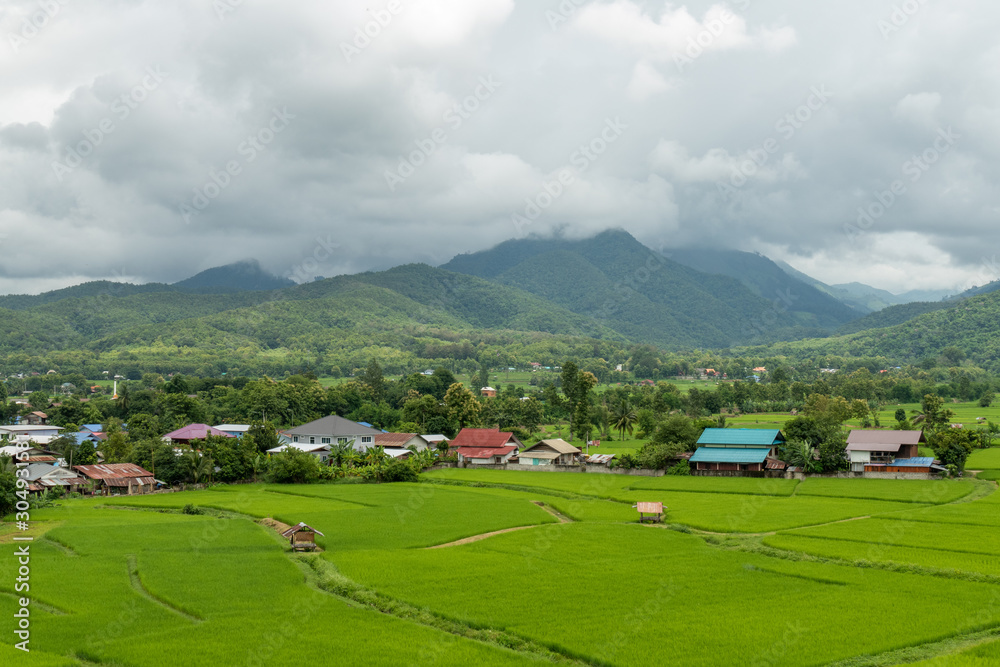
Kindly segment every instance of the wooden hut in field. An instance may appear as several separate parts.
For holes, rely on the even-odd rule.
[[[315,540],[315,535],[325,536],[324,534],[302,522],[281,533],[283,537],[289,538],[290,544],[294,551],[314,551],[317,547]]]
[[[662,522],[664,513],[663,502],[638,502],[635,506],[640,516],[640,523],[648,521],[651,522]]]

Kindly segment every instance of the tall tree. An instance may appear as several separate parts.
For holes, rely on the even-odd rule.
[[[384,396],[385,392],[385,382],[382,369],[377,360],[373,357],[369,362],[365,370],[359,378],[360,382],[369,388],[373,399],[376,403],[380,402]]]
[[[468,426],[477,424],[481,406],[475,395],[461,384],[456,382],[450,385],[444,397],[444,402],[448,409],[449,418],[457,425],[459,430]]]
[[[619,431],[620,440],[624,440],[624,435],[626,432],[631,436],[638,419],[638,417],[632,405],[626,400],[622,400],[616,406],[613,414],[614,428]]]

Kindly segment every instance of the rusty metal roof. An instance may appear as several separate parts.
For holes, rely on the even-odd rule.
[[[75,469],[90,479],[102,480],[124,478],[152,478],[152,473],[135,464],[129,463],[112,463],[110,464],[102,464],[74,466]]]
[[[635,507],[639,513],[663,514],[663,507],[662,502],[638,502]]]
[[[292,527],[281,533],[285,537],[290,537],[299,532],[308,531],[313,532],[321,536],[325,537],[325,535],[319,531],[309,526],[303,522],[301,522],[297,525]]]

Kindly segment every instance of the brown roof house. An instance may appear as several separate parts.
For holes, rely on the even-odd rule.
[[[407,449],[412,446],[418,451],[423,451],[428,449],[430,443],[423,436],[413,433],[380,433],[373,436],[372,446],[388,449]]]
[[[580,449],[561,439],[543,440],[519,453],[519,463],[523,465],[541,466],[560,465],[572,465],[581,453]]]
[[[846,449],[850,459],[852,472],[865,472],[867,468],[874,464],[892,464],[899,460],[915,459],[919,457],[919,445],[927,443],[922,431],[904,430],[867,430],[855,429],[850,432]]]
[[[120,494],[125,493],[129,495],[149,493],[155,488],[155,480],[153,474],[137,465],[129,463],[112,463],[110,464],[84,465],[74,467],[81,475],[95,483],[98,489],[109,495],[113,493]]]

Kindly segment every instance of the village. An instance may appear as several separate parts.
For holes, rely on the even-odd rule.
[[[387,459],[405,461],[418,452],[429,452],[434,457],[430,466],[436,469],[449,467],[580,473],[612,473],[654,477],[666,474],[665,470],[616,468],[614,453],[589,453],[560,438],[545,438],[528,447],[513,433],[494,428],[462,428],[452,440],[440,434],[393,433],[332,414],[290,429],[276,431],[279,445],[267,451],[269,457],[292,449],[315,457],[321,465],[330,465],[333,448],[346,446],[360,455],[375,451]],[[18,475],[27,481],[29,493],[38,496],[52,489],[90,495],[134,495],[177,489],[157,479],[154,472],[133,463],[106,463],[99,446],[108,438],[101,424],[86,424],[70,435],[78,444],[93,443],[98,462],[80,466],[45,445],[66,435],[60,427],[47,424],[46,414],[35,411],[19,424],[0,426],[0,456],[9,456],[19,467]],[[782,461],[780,452],[787,439],[780,429],[704,428],[693,451],[677,454],[677,462],[687,462],[691,476],[805,479],[806,471]],[[932,457],[919,456],[919,446],[927,444],[922,430],[852,429],[848,437],[846,451],[851,470],[824,475],[845,478],[904,479],[936,479],[948,470]],[[162,441],[171,445],[177,458],[189,451],[200,456],[201,445],[208,437],[243,438],[252,426],[245,424],[220,424],[216,426],[194,423],[162,435]]]

